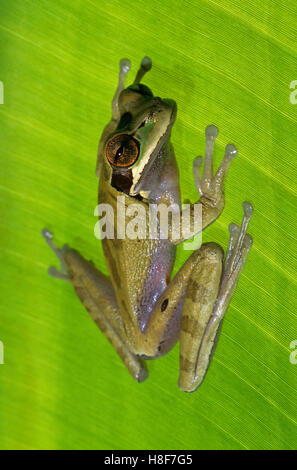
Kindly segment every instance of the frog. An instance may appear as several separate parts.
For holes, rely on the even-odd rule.
[[[226,254],[217,242],[204,242],[192,252],[182,267],[172,276],[178,246],[186,240],[184,234],[172,237],[172,223],[168,220],[168,237],[132,237],[119,236],[117,222],[121,214],[117,214],[113,226],[113,236],[102,237],[101,241],[109,275],[104,274],[76,250],[66,245],[61,248],[57,247],[49,230],[43,228],[43,236],[60,261],[61,269],[51,266],[48,271],[50,275],[70,282],[83,305],[103,334],[109,341],[133,378],[140,383],[148,378],[148,361],[164,356],[179,342],[179,371],[178,386],[181,391],[194,392],[202,384],[210,365],[220,334],[222,323],[244,266],[253,241],[247,230],[253,211],[251,203],[244,201],[241,225],[230,223],[229,228],[229,238]],[[143,76],[152,68],[151,58],[144,57],[131,85],[125,86],[127,75],[131,68],[131,63],[127,58],[120,61],[118,84],[111,105],[111,119],[104,129],[99,142],[96,171],[99,180],[98,203],[110,205],[116,212],[118,197],[122,202],[122,210],[128,210],[136,203],[147,212],[151,204],[176,205],[183,216],[178,167],[171,139],[171,131],[177,115],[177,106],[174,100],[155,96],[149,87],[142,83]],[[215,140],[218,134],[218,128],[212,124],[205,128],[205,156],[193,158],[193,174],[197,195],[197,202],[189,204],[188,223],[193,224],[195,205],[200,204],[202,217],[200,230],[204,230],[221,216],[225,203],[224,183],[231,164],[238,152],[233,144],[226,144],[224,156],[217,170],[213,169]]]

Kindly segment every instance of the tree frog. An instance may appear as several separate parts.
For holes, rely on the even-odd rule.
[[[55,252],[61,263],[61,271],[53,267],[49,268],[49,274],[71,281],[77,295],[99,328],[110,342],[135,380],[142,383],[147,377],[146,361],[164,355],[180,340],[179,387],[184,392],[194,392],[203,381],[213,354],[223,319],[252,244],[252,237],[246,232],[253,209],[250,203],[244,201],[241,227],[231,222],[229,229],[229,244],[225,255],[220,245],[212,242],[203,244],[191,254],[186,262],[171,280],[171,274],[175,258],[176,246],[184,241],[183,236],[173,239],[169,234],[167,238],[130,238],[118,236],[116,221],[114,225],[115,235],[102,239],[103,249],[110,275],[106,277],[79,253],[66,245],[60,249],[54,244],[52,234],[44,228],[43,234],[48,244]],[[180,208],[180,193],[178,168],[170,138],[177,111],[175,101],[154,96],[151,90],[141,82],[145,73],[151,69],[151,60],[146,56],[142,61],[133,84],[125,88],[125,79],[131,65],[128,59],[121,59],[118,84],[112,103],[112,118],[103,131],[99,144],[96,172],[99,178],[99,202],[109,204],[116,212],[117,198],[121,195],[125,210],[137,202],[147,211],[151,204],[177,204]],[[210,125],[205,129],[206,145],[202,176],[200,172],[202,157],[193,160],[193,174],[202,210],[202,230],[219,218],[224,206],[224,181],[232,160],[237,154],[236,147],[230,143],[226,147],[225,154],[217,171],[213,172],[213,150],[218,131],[216,126]],[[190,204],[189,222],[193,222],[194,204]]]

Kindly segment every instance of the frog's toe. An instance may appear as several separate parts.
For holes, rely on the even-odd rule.
[[[48,229],[44,228],[41,233],[42,233],[42,236],[47,240],[52,240],[53,238],[53,236],[52,231],[51,233]]]
[[[215,178],[215,184],[220,186],[222,185],[227,174],[232,161],[237,155],[238,151],[235,145],[234,145],[230,143],[226,145],[224,158],[223,159],[218,169],[214,178]]]
[[[214,148],[215,140],[218,134],[218,128],[212,124],[207,126],[205,130],[206,143],[205,146],[205,155],[203,163],[203,174],[201,178],[200,173],[200,169],[202,162],[202,157],[198,157],[194,160],[193,165],[193,171],[196,188],[200,196],[206,195],[213,196],[215,189],[213,182],[214,181],[213,168],[213,160]]]
[[[131,63],[129,59],[125,58],[124,58],[120,60],[120,74],[121,72],[124,76],[130,71],[131,67]]]
[[[151,69],[152,65],[152,60],[147,56],[143,57],[143,58],[141,62],[141,67],[145,69],[145,71],[149,71]]]
[[[215,140],[218,136],[219,130],[215,125],[211,124],[206,127],[205,132],[206,141],[205,148],[205,154],[203,170],[203,183],[209,186],[213,177],[213,162],[214,148]]]
[[[135,84],[140,83],[141,80],[146,73],[150,70],[152,66],[152,62],[150,58],[146,56],[142,59],[140,66],[140,67],[136,75],[135,79],[133,83]]]
[[[202,163],[202,158],[203,157],[199,156],[195,158],[193,162],[193,173],[195,185],[196,188],[198,193],[199,193],[200,195],[202,190],[201,185],[200,168]]]
[[[229,242],[227,251],[226,256],[224,272],[225,272],[225,275],[231,275],[237,266],[239,264],[243,263],[252,245],[253,241],[251,236],[247,232],[248,225],[252,215],[253,211],[253,207],[249,202],[244,202],[243,205],[244,214],[242,220],[241,227],[234,223],[229,224]]]

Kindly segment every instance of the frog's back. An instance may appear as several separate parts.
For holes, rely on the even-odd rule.
[[[144,330],[155,303],[168,284],[175,257],[175,247],[166,240],[154,239],[149,237],[148,223],[149,219],[148,204],[125,195],[121,195],[117,192],[108,190],[103,201],[113,207],[114,215],[114,238],[106,238],[102,239],[103,248],[122,318],[127,320],[125,326],[134,330]],[[131,238],[131,221],[135,218],[136,214],[142,227],[146,227],[145,238]],[[122,238],[118,238],[119,232],[117,225],[118,219],[118,212],[124,223],[121,234]],[[138,208],[137,213],[130,212],[131,216],[128,216],[131,204],[136,204]],[[131,337],[130,332],[126,331],[127,336]]]

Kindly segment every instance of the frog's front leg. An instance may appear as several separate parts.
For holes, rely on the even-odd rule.
[[[244,203],[244,215],[241,227],[230,223],[230,235],[229,244],[225,260],[222,248],[215,243],[206,243],[198,250],[193,253],[171,282],[156,304],[145,334],[145,343],[150,356],[164,353],[172,343],[172,334],[179,314],[181,315],[180,334],[180,366],[179,387],[184,391],[190,392],[196,390],[203,380],[210,363],[223,318],[237,284],[238,279],[246,261],[247,255],[252,243],[251,237],[246,233],[249,220],[253,209],[249,203]]]
[[[237,154],[237,148],[232,144],[228,144],[225,149],[225,155],[216,173],[213,172],[213,157],[215,140],[218,134],[218,128],[214,125],[210,125],[205,128],[206,144],[202,179],[200,175],[200,168],[202,161],[202,157],[197,157],[193,163],[193,172],[195,185],[200,197],[196,204],[201,204],[202,208],[202,231],[217,219],[221,213],[224,207],[224,181],[232,161]],[[194,203],[189,207],[190,213],[190,217],[182,218],[183,229],[183,233],[187,233],[192,234],[191,229],[194,225],[194,215],[195,217]],[[183,235],[179,238],[172,238],[169,233],[171,242],[176,245],[181,243],[186,240]]]
[[[44,229],[42,233],[48,244],[59,258],[61,265],[60,271],[53,267],[49,267],[49,275],[70,281],[82,303],[93,319],[96,324],[112,345],[124,363],[133,378],[139,382],[144,381],[147,377],[147,370],[143,362],[131,352],[125,338],[125,334],[124,325],[122,324],[113,288],[108,278],[95,268],[92,262],[85,260],[77,251],[70,248],[66,245],[62,249],[57,248],[53,242],[52,235],[48,230]]]

